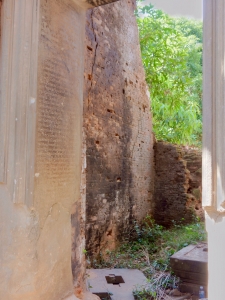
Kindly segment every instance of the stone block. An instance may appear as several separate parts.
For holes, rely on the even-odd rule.
[[[181,278],[181,280],[189,283],[193,283],[197,285],[199,290],[199,285],[207,286],[207,280],[208,276],[207,275],[208,260],[207,243],[200,243],[196,245],[190,245],[184,248],[173,255],[170,260],[170,264],[172,269],[177,276]]]
[[[190,294],[194,295],[198,295],[199,293],[200,285],[198,284],[190,283],[186,282],[182,282],[179,286],[179,290],[182,292],[190,293]],[[207,286],[205,285],[203,285],[204,290],[207,295]]]
[[[134,298],[132,292],[136,287],[146,285],[147,281],[146,277],[144,276],[142,272],[138,270],[128,269],[99,269],[97,270],[91,269],[87,271],[87,278],[86,283],[88,288],[90,292],[95,293],[109,293],[112,300],[133,300]],[[106,276],[113,276],[113,275],[117,276],[121,276],[124,282],[125,283],[115,284],[107,283]]]
[[[191,295],[186,293],[180,296],[167,296],[163,299],[166,300],[186,300],[191,299],[192,300],[191,297]]]

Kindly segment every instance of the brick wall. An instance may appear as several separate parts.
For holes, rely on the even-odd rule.
[[[87,161],[86,178],[86,247],[90,256],[106,249],[113,249],[119,240],[123,239],[125,232],[129,232],[134,220],[140,220],[150,211],[153,192],[153,148],[152,129],[149,99],[141,59],[137,27],[134,12],[135,5],[133,1],[124,0],[88,11],[87,15],[86,34],[85,85],[84,98],[84,128],[86,136],[86,157]]]
[[[190,222],[193,220],[193,216],[198,216],[203,219],[203,212],[201,202],[201,151],[191,148],[178,146],[163,142],[157,142],[154,147],[155,149],[155,185],[153,205],[154,207],[153,212],[153,216],[156,222],[165,226],[170,226],[175,221],[176,223],[185,222]]]

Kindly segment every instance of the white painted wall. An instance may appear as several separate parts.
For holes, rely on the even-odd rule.
[[[160,9],[171,15],[176,16],[182,16],[189,17],[197,19],[202,19],[202,0],[145,0],[143,4],[152,4],[158,9]]]

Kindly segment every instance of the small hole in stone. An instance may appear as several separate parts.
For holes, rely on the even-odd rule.
[[[92,79],[92,75],[90,74],[88,74],[88,80],[91,80]]]
[[[107,236],[111,236],[112,234],[112,230],[110,230],[107,232]]]
[[[121,177],[118,177],[117,180],[117,182],[121,182]]]
[[[96,144],[99,144],[101,142],[97,141],[96,140]]]
[[[118,285],[122,283],[126,283],[125,282],[122,277],[123,276],[117,276],[114,274],[110,274],[107,276],[105,276],[106,280],[108,284]]]
[[[87,49],[91,51],[94,50],[89,46],[87,46]]]

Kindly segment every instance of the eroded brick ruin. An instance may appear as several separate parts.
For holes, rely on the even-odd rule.
[[[154,186],[153,209],[153,216],[157,223],[166,226],[170,226],[173,224],[179,224],[183,222],[187,223],[193,221],[193,217],[197,216],[203,218],[201,190],[202,182],[201,184],[202,176],[201,172],[202,159],[202,155],[201,151],[194,148],[178,146],[164,142],[156,142],[154,147],[155,159],[155,179]]]
[[[145,77],[141,59],[137,25],[134,13],[135,1],[123,0],[116,3],[88,11],[86,25],[85,85],[84,98],[84,125],[87,167],[86,174],[86,248],[89,254],[98,253],[102,250],[114,248],[117,242],[123,239],[124,234],[129,232],[135,219],[141,221],[146,214],[150,213],[153,193],[153,143],[149,96],[145,81]]]

